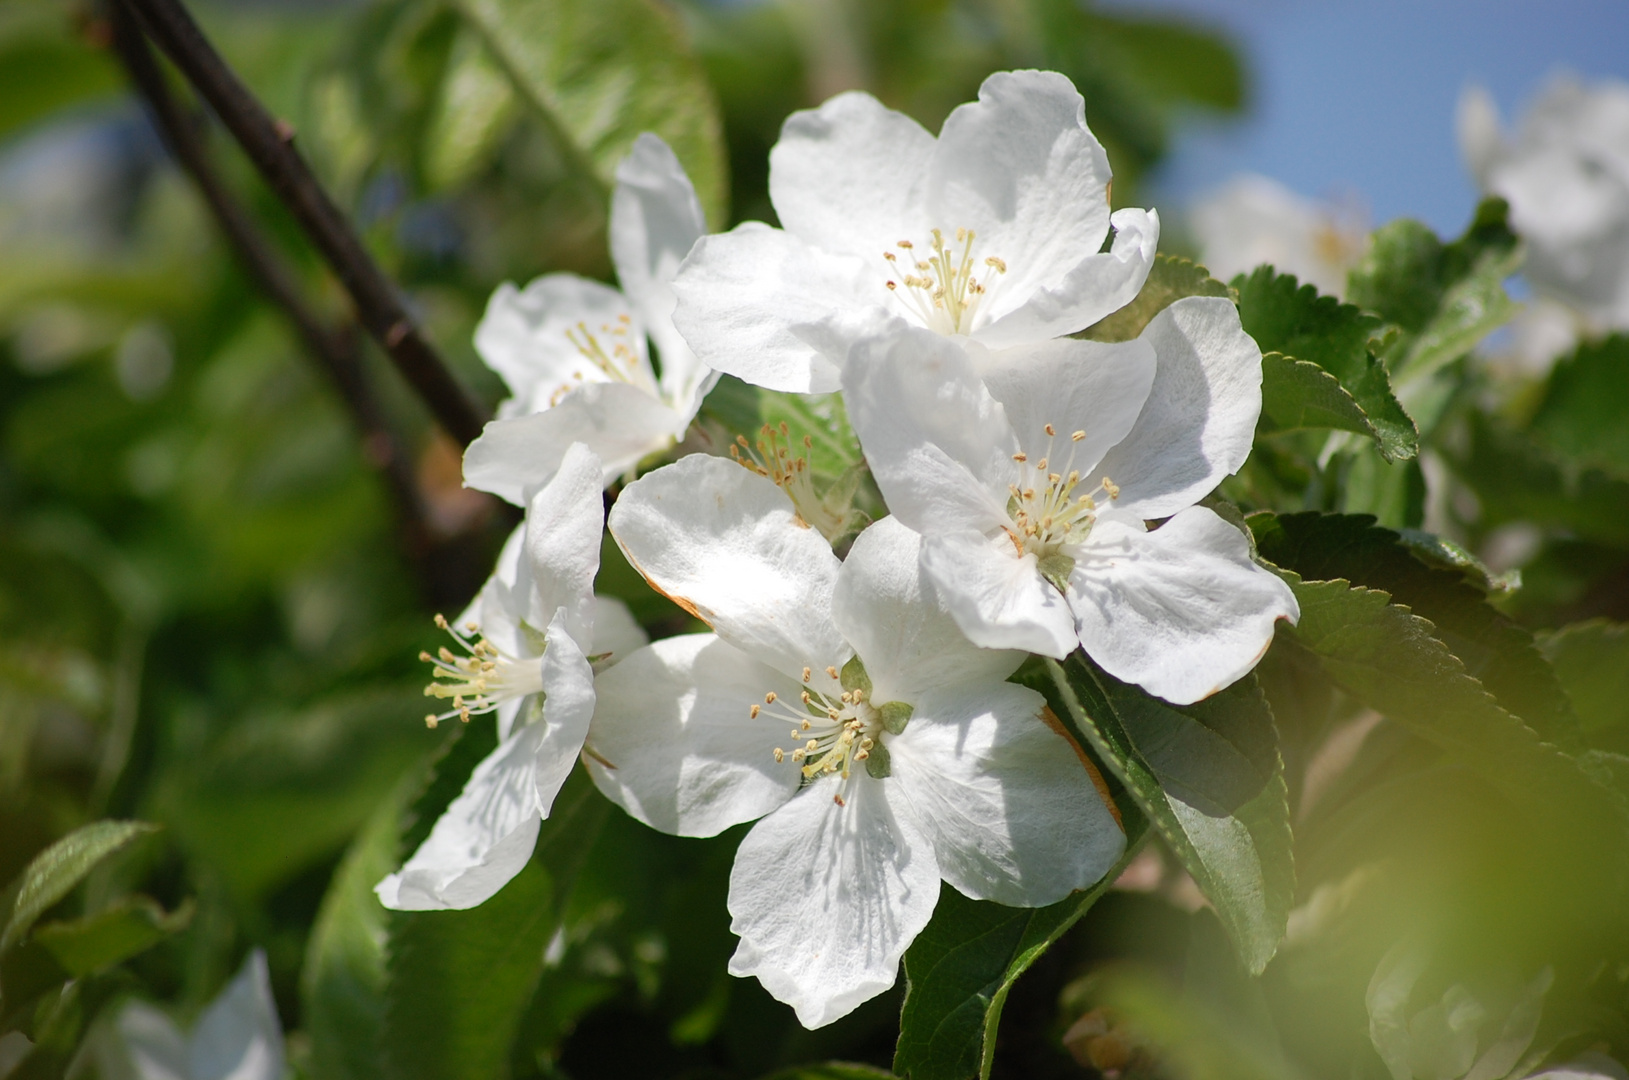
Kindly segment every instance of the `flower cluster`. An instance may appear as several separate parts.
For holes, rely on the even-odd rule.
[[[416,852],[376,890],[392,908],[465,908],[482,902],[521,869],[565,776],[580,757],[601,792],[643,823],[675,835],[704,836],[756,820],[739,848],[727,898],[739,944],[729,970],[756,977],[811,1027],[831,1022],[894,983],[902,953],[930,919],[943,881],[968,896],[1018,906],[1044,906],[1097,882],[1122,854],[1126,840],[1100,777],[1035,691],[1007,680],[1031,653],[1061,658],[1080,648],[1109,673],[1179,705],[1195,702],[1247,674],[1297,605],[1285,583],[1253,561],[1248,537],[1199,501],[1245,461],[1261,406],[1261,354],[1227,299],[1191,297],[1169,304],[1134,340],[1106,343],[1070,337],[1136,298],[1153,262],[1160,222],[1153,211],[1109,209],[1110,168],[1072,85],[1056,73],[998,73],[934,135],[862,93],[790,117],[771,156],[770,190],[783,229],[753,223],[706,237],[694,194],[668,148],[646,135],[619,173],[610,233],[623,292],[562,274],[494,295],[476,344],[515,394],[466,457],[466,481],[527,507],[491,581],[435,657],[431,724],[495,712],[501,741]],[[854,537],[847,505],[816,485],[788,427],[637,473],[676,444],[719,372],[782,393],[839,393],[885,511]],[[648,583],[711,628],[647,643],[623,607],[593,594],[603,526]],[[602,487],[621,486],[605,516]]]

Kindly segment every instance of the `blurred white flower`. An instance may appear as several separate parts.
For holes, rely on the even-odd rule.
[[[943,334],[969,336],[994,348],[1041,341],[1083,329],[1134,299],[1151,267],[1159,233],[1158,215],[1137,208],[1110,212],[1108,156],[1085,123],[1083,99],[1066,77],[1054,72],[1022,71],[993,74],[981,85],[978,101],[955,108],[936,137],[864,92],[848,92],[789,118],[770,157],[770,195],[783,229],[753,222],[699,242],[677,278],[675,322],[704,363],[772,390],[811,393],[835,391],[850,345],[884,317],[897,316]],[[1112,226],[1112,247],[1102,250]]]
[[[1554,79],[1522,117],[1513,133],[1504,131],[1497,108],[1487,90],[1471,86],[1462,95],[1458,111],[1459,140],[1466,162],[1481,190],[1509,201],[1511,225],[1528,246],[1523,274],[1544,303],[1531,306],[1516,327],[1516,349],[1528,368],[1540,368],[1572,345],[1579,335],[1629,329],[1629,84],[1610,79],[1588,86],[1565,74]]]
[[[133,1001],[122,1007],[111,1024],[100,1032],[92,1048],[96,1064],[103,1080],[282,1080],[285,1066],[284,1044],[264,953],[257,949],[246,959],[238,974],[206,1009],[186,1036],[169,1016],[145,1002]]]
[[[1261,354],[1229,300],[1189,296],[1162,310],[1136,340],[1112,344],[1069,339],[996,351],[906,328],[859,343],[843,377],[850,419],[887,505],[903,524],[923,534],[922,565],[964,633],[977,644],[1063,657],[1079,646],[1109,673],[1177,704],[1191,704],[1250,672],[1273,638],[1277,618],[1298,619],[1297,601],[1283,581],[1252,561],[1248,538],[1208,508],[1194,505],[1245,462],[1261,407]]]
[[[631,483],[612,510],[611,529],[634,565],[659,589],[709,622],[715,632],[659,640],[604,674],[585,761],[601,790],[638,819],[669,833],[704,836],[761,816],[738,849],[727,899],[739,940],[729,971],[756,977],[811,1029],[832,1022],[893,984],[902,955],[933,914],[942,878],[966,895],[1016,906],[1048,905],[1102,877],[1124,849],[1125,837],[1069,744],[1045,723],[1042,695],[1004,680],[1025,659],[1021,652],[978,649],[964,638],[919,570],[920,537],[890,518],[863,531],[842,563],[771,480],[723,459],[695,454]]]
[[[1190,222],[1201,249],[1201,262],[1218,278],[1225,281],[1265,263],[1316,286],[1321,294],[1343,297],[1348,270],[1363,256],[1368,230],[1364,214],[1354,206],[1317,201],[1301,196],[1275,180],[1256,174],[1242,174],[1198,202],[1191,211]]]
[[[692,245],[705,231],[705,220],[695,191],[673,151],[656,135],[644,133],[618,168],[609,226],[611,251],[621,290],[573,274],[557,273],[538,278],[521,291],[506,282],[495,291],[475,335],[476,348],[486,363],[503,377],[513,395],[464,455],[465,484],[523,506],[530,491],[547,480],[572,442],[583,442],[600,458],[607,484],[650,453],[662,451],[682,437],[718,375],[701,364],[673,327],[673,278]],[[661,372],[657,377],[648,354],[647,337],[658,349]]]
[[[540,825],[580,753],[594,709],[594,678],[588,657],[608,636],[617,648],[631,651],[644,643],[643,634],[617,602],[594,597],[592,587],[598,569],[603,514],[600,462],[580,442],[570,447],[553,478],[532,498],[525,523],[505,547],[495,573],[457,624],[442,622],[466,656],[444,648],[438,657],[423,656],[437,667],[437,680],[426,692],[451,701],[453,708],[427,722],[496,712],[500,744],[482,762],[403,868],[377,884],[375,891],[384,905],[398,910],[461,909],[476,906],[500,890],[530,859]],[[608,615],[610,635],[601,634],[598,619]]]

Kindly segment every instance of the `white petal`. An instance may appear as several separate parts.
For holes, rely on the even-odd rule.
[[[581,387],[548,412],[490,422],[464,455],[464,481],[467,486],[494,494],[522,506],[529,495],[554,474],[571,443],[582,442],[602,460],[602,480],[608,484],[647,455],[667,448],[687,422],[655,397],[637,387],[622,383],[593,383]]]
[[[870,525],[855,541],[840,570],[833,600],[833,619],[864,662],[873,686],[872,701],[914,701],[929,689],[1000,683],[1024,661],[1024,652],[980,648],[968,641],[940,600],[934,586],[925,580],[920,564],[921,537],[890,516]]]
[[[587,382],[605,382],[612,377],[580,350],[569,335],[591,334],[608,356],[619,343],[629,348],[628,373],[654,389],[643,334],[624,295],[606,285],[571,274],[552,274],[533,280],[523,291],[506,282],[494,292],[474,336],[476,349],[488,366],[502,376],[520,408],[529,413],[549,408],[551,396]]]
[[[1504,142],[1498,108],[1491,95],[1483,86],[1467,85],[1462,89],[1456,109],[1456,135],[1462,155],[1477,185],[1485,190],[1493,167],[1503,154]]]
[[[554,800],[581,752],[596,708],[595,676],[583,651],[566,629],[565,613],[563,608],[550,623],[546,632],[546,648],[541,661],[544,696],[543,716],[539,724],[546,730],[537,748],[534,779],[538,809],[541,817],[548,818]]]
[[[938,898],[939,876],[931,843],[907,814],[895,814],[883,789],[886,782],[859,775],[844,789],[836,776],[810,785],[747,833],[737,852],[728,897],[732,931],[742,939],[728,967],[731,974],[757,977],[771,995],[793,1007],[805,1028],[816,1028],[832,1022],[893,985],[903,953],[927,924]],[[833,801],[838,790],[845,790],[845,806]]]
[[[535,652],[520,629],[522,622],[530,617],[530,569],[522,570],[525,530],[524,522],[513,529],[499,554],[493,572],[480,591],[454,623],[459,627],[474,622],[480,627],[482,634],[510,656],[530,655]],[[524,575],[526,588],[516,587]]]
[[[839,564],[824,536],[798,520],[790,499],[771,481],[727,459],[695,454],[652,472],[625,488],[608,516],[610,529],[631,564],[658,590],[707,623],[727,642],[796,679],[806,664],[819,675],[828,664],[840,666],[852,653],[831,620],[831,598]]]
[[[772,690],[795,701],[798,683],[748,656],[712,634],[689,634],[661,640],[637,651],[598,677],[598,703],[584,760],[600,791],[639,820],[671,835],[707,836],[775,810],[797,791],[801,771],[793,762],[775,763],[773,748],[789,746],[789,725],[762,715],[753,720],[750,708]]]
[[[1148,397],[1157,370],[1154,349],[1144,340],[1109,344],[1065,338],[993,352],[975,347],[969,349],[992,396],[1000,403],[1033,469],[1039,469],[1042,457],[1047,460],[1047,471],[1066,475],[1073,469],[1089,476],[1104,454],[1131,431]],[[1044,430],[1050,423],[1057,434],[1049,437]],[[1077,443],[1071,438],[1077,430],[1085,434]],[[1044,486],[1044,472],[1036,478]]]
[[[583,645],[592,639],[594,612],[593,583],[598,570],[604,516],[601,461],[580,441],[567,448],[557,472],[530,501],[525,524],[524,555],[531,583],[529,618],[532,627],[547,627],[557,611],[564,609],[566,630]]]
[[[1081,329],[1132,299],[1147,273],[1157,241],[1157,221],[1139,212],[1115,219],[1125,235],[1117,237],[1113,255],[1098,254],[1111,222],[1108,193],[1110,174],[1106,153],[1085,124],[1083,101],[1067,78],[1052,72],[1021,71],[992,74],[980,88],[979,101],[958,107],[946,120],[934,153],[927,196],[931,218],[948,234],[964,226],[975,231],[974,256],[978,280],[989,289],[977,314],[975,333],[995,347],[1042,340]],[[1006,273],[994,273],[983,260],[994,257],[1005,262]]]
[[[649,643],[649,637],[623,601],[613,596],[596,593],[594,630],[589,653],[593,656],[611,655],[598,666],[608,666],[617,662]]]
[[[387,877],[374,888],[383,906],[397,910],[465,909],[478,905],[495,894],[522,869],[532,854],[541,821],[536,779],[537,756],[548,726],[539,721],[523,725],[479,764],[462,790],[435,824],[427,838],[398,872]]]
[[[1076,616],[1080,642],[1090,656],[1111,674],[1176,704],[1190,704],[1223,688],[1250,672],[1272,641],[1276,619],[1298,620],[1300,608],[1286,583],[1251,560],[1247,538],[1207,508],[1191,506],[1150,533],[1114,520],[1099,520],[1077,557],[1068,597]]]
[[[923,542],[922,568],[965,635],[974,643],[990,649],[1020,649],[1062,659],[1076,646],[1075,620],[1062,594],[1041,576],[1033,553],[1019,556],[1010,537],[1005,532],[992,537],[968,531],[927,535]]]
[[[906,526],[925,534],[948,529],[992,530],[1007,522],[1008,485],[1018,471],[1012,459],[1020,447],[1001,405],[986,390],[966,352],[952,339],[894,320],[887,332],[864,338],[853,347],[844,370],[845,399],[851,423],[889,508]]]
[[[1164,518],[1195,502],[1241,466],[1249,454],[1261,406],[1262,357],[1258,345],[1242,330],[1236,306],[1222,298],[1190,297],[1176,301],[1154,318],[1139,337],[1154,348],[1158,368],[1145,406],[1130,434],[1106,455],[1099,470],[1121,486],[1117,508],[1146,519]]]
[[[178,1027],[166,1014],[146,1002],[132,1000],[120,1010],[111,1037],[98,1048],[97,1061],[103,1071],[118,1080],[190,1080],[186,1043]]]
[[[265,954],[257,949],[246,959],[239,973],[199,1018],[188,1045],[189,1080],[283,1080],[284,1050],[283,1036],[270,985]]]
[[[1052,284],[1037,283],[1032,292],[1021,293],[1014,284],[999,282],[991,304],[979,314],[992,320],[975,329],[974,337],[994,348],[1045,339],[1084,328],[1128,304],[1140,291],[1153,264],[1160,232],[1157,212],[1130,208],[1116,211],[1111,218],[1116,234],[1109,251],[1087,255]],[[1022,305],[1003,314],[1003,307],[1023,296]]]
[[[921,696],[906,731],[886,741],[891,757],[890,795],[895,806],[906,806],[933,840],[941,875],[964,895],[1017,907],[1045,906],[1098,881],[1124,851],[1126,839],[1071,745],[1040,718],[1046,701],[1034,690],[1004,682],[991,682],[980,688],[941,689]]]
[[[869,268],[860,258],[824,252],[785,232],[750,221],[725,234],[703,237],[695,246],[673,285],[678,299],[673,322],[704,364],[753,384],[784,392],[823,393],[838,390],[838,371],[850,342],[883,312],[888,299],[885,270]]]
[[[769,193],[783,227],[812,246],[873,261],[879,274],[883,273],[883,252],[901,239],[924,239],[925,224],[922,188],[934,150],[935,138],[910,117],[887,108],[870,95],[858,91],[839,94],[814,110],[796,112],[787,119],[770,157]]]
[[[632,150],[617,168],[617,185],[612,198],[609,231],[612,256],[622,288],[660,353],[663,398],[687,419],[693,418],[702,396],[717,376],[700,364],[671,323],[675,300],[671,284],[683,260],[706,229],[705,218],[693,186],[674,153],[658,136],[646,131],[637,138]]]

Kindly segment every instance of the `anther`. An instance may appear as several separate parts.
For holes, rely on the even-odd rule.
[[[765,704],[773,704],[777,699],[777,694],[772,691],[765,694]]]
[[[1019,463],[1023,463],[1027,462],[1027,454],[1021,451],[1012,455],[1012,460]]]
[[[1073,432],[1071,436],[1072,441],[1079,442],[1085,438],[1085,434],[1084,430],[1078,430]]]
[[[755,703],[750,707],[749,714],[749,719],[756,719],[759,715],[761,711],[761,706]]]
[[[1054,427],[1050,422],[1043,426],[1045,432],[1049,437],[1057,435]]]
[[[825,670],[829,677],[836,679],[840,676],[835,666],[828,665]]]

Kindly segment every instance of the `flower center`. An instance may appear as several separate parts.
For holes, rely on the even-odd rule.
[[[1006,263],[1000,257],[988,256],[982,260],[982,281],[973,275],[979,267],[974,252],[975,233],[972,229],[957,228],[954,245],[947,245],[940,229],[931,230],[930,252],[924,257],[919,255],[914,244],[908,240],[899,240],[896,245],[903,254],[890,250],[883,253],[891,275],[904,271],[901,276],[888,278],[887,287],[918,315],[926,326],[945,334],[963,334],[971,332],[974,315],[993,278],[1006,273]]]
[[[871,700],[871,685],[857,656],[839,673],[835,667],[826,668],[827,675],[842,682],[844,689],[837,696],[809,689],[812,668],[803,668],[804,687],[795,706],[772,691],[765,694],[763,703],[751,705],[750,715],[754,719],[766,716],[791,723],[792,750],[776,747],[773,752],[777,764],[789,760],[798,765],[805,783],[833,773],[848,781],[856,764],[863,763],[869,776],[880,779],[890,774],[889,756],[881,734],[902,732],[912,712],[911,706],[897,701],[876,705]],[[845,805],[841,790],[833,798],[840,805]]]
[[[834,541],[848,530],[852,518],[851,503],[859,478],[857,473],[849,485],[833,484],[823,499],[814,488],[807,453],[793,456],[789,425],[784,421],[777,426],[766,423],[761,429],[755,446],[740,434],[729,448],[732,459],[751,471],[770,479],[784,490],[793,503],[800,524],[814,527],[829,540]],[[812,437],[805,435],[801,443],[805,452],[812,450]]]
[[[1097,517],[1098,497],[1117,498],[1120,488],[1105,476],[1092,490],[1080,491],[1082,475],[1073,465],[1075,446],[1085,438],[1084,430],[1071,433],[1068,457],[1061,466],[1054,465],[1056,429],[1050,422],[1043,427],[1048,437],[1047,454],[1033,464],[1037,476],[1027,475],[1031,462],[1024,451],[1012,456],[1025,471],[1019,482],[1009,485],[1010,496],[1007,509],[1013,526],[1006,531],[1020,554],[1035,553],[1041,573],[1062,592],[1074,567],[1074,559],[1062,550],[1067,546],[1080,544],[1086,539]]]
[[[578,322],[575,327],[566,330],[565,335],[581,356],[610,381],[627,383],[655,390],[641,368],[637,352],[629,342],[632,332],[631,318],[626,314],[620,314],[614,324],[602,324],[598,331],[610,342],[609,352],[585,322]],[[549,396],[549,406],[553,407],[585,379],[582,371],[574,371],[572,382],[562,383]]]
[[[459,629],[439,614],[435,617],[436,625],[450,634],[466,655],[460,656],[443,646],[436,655],[421,651],[419,659],[433,665],[433,681],[423,689],[426,696],[451,700],[452,708],[444,713],[425,716],[426,725],[433,730],[441,721],[456,717],[467,724],[472,716],[493,711],[504,702],[543,693],[541,664],[538,658],[517,658],[503,651],[481,635],[478,624],[471,622]]]

